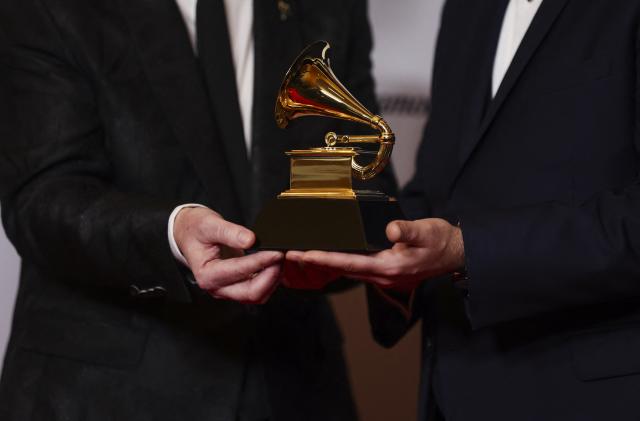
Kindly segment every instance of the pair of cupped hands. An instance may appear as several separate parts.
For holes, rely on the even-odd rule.
[[[358,254],[318,251],[263,251],[247,254],[246,251],[252,248],[257,238],[251,230],[225,220],[210,208],[184,208],[177,216],[174,225],[174,237],[190,268],[200,288],[206,291],[215,298],[254,304],[264,304],[280,285],[297,289],[322,289],[332,282],[343,277],[375,284],[382,288],[405,292],[410,292],[426,279],[452,272],[464,265],[464,250],[461,230],[442,219],[433,218],[410,221],[392,221],[386,228],[386,235],[393,244],[391,248],[371,254]]]

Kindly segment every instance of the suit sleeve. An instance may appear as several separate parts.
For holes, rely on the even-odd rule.
[[[470,276],[468,308],[472,326],[476,329],[515,319],[527,318],[563,310],[601,304],[640,302],[640,177],[622,189],[602,192],[579,204],[549,203],[517,209],[460,216],[468,270]],[[638,97],[636,92],[636,127],[640,122],[638,107]],[[636,151],[640,146],[640,139],[637,132],[634,140]]]
[[[530,317],[574,307],[640,300],[640,186],[637,182],[620,192],[606,192],[578,206],[553,203],[516,210],[461,217],[469,278],[469,313],[474,329],[509,320]]]
[[[2,217],[7,234],[23,259],[36,266],[49,277],[71,282],[140,291],[155,290],[181,301],[189,299],[183,277],[169,249],[166,232],[168,217],[176,204],[125,193],[114,188],[112,166],[105,145],[106,128],[102,125],[99,106],[90,74],[65,44],[56,24],[44,6],[34,1],[8,1],[0,5],[0,25],[6,37],[6,44],[0,53],[0,79],[5,92],[4,103],[8,111],[0,115],[0,125],[3,129],[0,151]]]

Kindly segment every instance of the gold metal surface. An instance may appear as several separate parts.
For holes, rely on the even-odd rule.
[[[291,160],[291,189],[316,189],[320,188],[331,189],[351,189],[351,157],[337,157],[335,158],[300,158]]]
[[[292,157],[303,157],[301,156],[310,157],[340,157],[338,156],[346,157],[353,157],[357,155],[357,153],[354,148],[344,147],[337,148],[329,147],[324,147],[320,148],[313,148],[301,150],[294,150],[286,152],[286,155]]]
[[[337,190],[315,189],[290,189],[281,193],[278,197],[279,199],[300,198],[309,198],[332,199],[337,199],[356,200],[356,193],[351,189]]]
[[[351,148],[316,148],[307,150],[295,150],[286,153],[290,158],[290,189],[281,194],[278,198],[308,197],[321,198],[355,199],[356,195],[352,188],[351,166],[353,158],[357,153]]]
[[[386,122],[379,116],[375,115],[368,110],[343,86],[332,71],[327,55],[330,45],[325,41],[318,41],[305,49],[298,57],[287,73],[278,94],[275,112],[276,122],[280,128],[285,128],[292,119],[308,116],[325,116],[365,124],[378,131],[380,135],[368,135],[362,136],[340,135],[330,132],[325,137],[325,142],[329,148],[315,148],[337,150],[342,149],[335,145],[359,143],[379,143],[380,147],[374,160],[369,165],[360,165],[353,156],[350,161],[352,175],[361,180],[369,180],[382,171],[389,161],[395,140],[395,136]]]
[[[328,132],[325,136],[325,142],[328,147],[332,147],[337,144],[360,143],[379,143],[381,138],[377,135],[338,135],[334,132]]]

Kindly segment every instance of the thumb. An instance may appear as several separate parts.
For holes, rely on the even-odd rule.
[[[419,224],[415,221],[393,221],[387,225],[386,233],[389,240],[394,243],[405,243],[413,245],[420,242],[422,236]]]
[[[250,230],[242,226],[227,221],[220,217],[216,217],[209,220],[204,231],[205,233],[206,241],[215,244],[224,245],[232,248],[241,249],[248,249],[256,242],[255,234]]]

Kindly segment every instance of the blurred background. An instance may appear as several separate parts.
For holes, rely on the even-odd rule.
[[[373,57],[378,97],[383,115],[396,133],[397,141],[393,157],[397,177],[401,185],[405,184],[413,172],[415,152],[430,108],[430,85],[433,54],[443,0],[405,0],[398,2],[383,0],[369,0],[369,10],[375,41]],[[418,325],[393,349],[387,350],[376,345],[370,336],[365,297],[363,288],[357,288],[333,297],[332,301],[343,331],[352,384],[361,421],[413,421],[416,417],[420,342]],[[10,327],[19,271],[19,258],[0,227],[0,357],[3,356]]]

